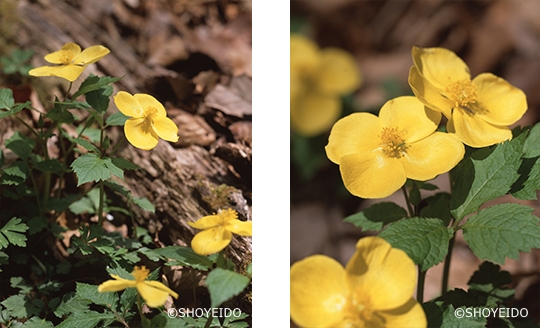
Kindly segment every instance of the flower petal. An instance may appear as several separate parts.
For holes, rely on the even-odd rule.
[[[434,87],[427,78],[424,77],[417,66],[414,66],[410,69],[408,81],[413,92],[418,99],[427,106],[433,109],[441,112],[448,118],[450,118],[455,102],[443,96],[442,91]]]
[[[426,137],[436,130],[440,122],[442,116],[440,112],[434,111],[428,108],[414,96],[403,96],[387,101],[380,110],[379,119],[381,127],[398,127],[406,143],[411,143]]]
[[[382,151],[377,150],[375,151],[357,153],[343,156],[340,161],[340,169],[343,181],[347,190],[357,197],[368,198],[383,198],[389,196],[403,186],[406,181],[406,172],[398,159],[388,157],[382,153]]]
[[[176,124],[170,119],[166,117],[156,117],[153,121],[153,128],[157,135],[161,138],[168,141],[175,142],[179,140],[178,132],[178,128]]]
[[[381,131],[379,120],[375,115],[368,113],[354,113],[341,119],[335,123],[331,131],[328,144],[325,148],[328,157],[333,163],[340,164],[341,157],[360,152],[365,152],[374,150],[380,146],[381,141],[378,137]]]
[[[152,287],[160,290],[166,292],[172,296],[176,299],[178,298],[178,294],[162,283],[158,281],[144,281],[144,283],[151,286]]]
[[[314,78],[318,86],[318,90],[323,93],[329,95],[342,95],[353,91],[359,87],[360,83],[360,74],[356,60],[350,53],[341,49],[329,47],[321,50],[321,62],[317,74]]]
[[[158,289],[153,286],[147,281],[142,282],[137,284],[137,289],[139,293],[143,298],[148,306],[154,308],[161,306],[165,303],[169,294],[168,292],[160,289]]]
[[[36,68],[29,71],[30,76],[54,76],[64,78],[72,82],[76,80],[83,71],[84,71],[85,67],[76,66],[71,64],[69,65],[63,65],[51,67],[52,66],[45,66]]]
[[[460,140],[453,136],[446,133],[437,132],[424,139],[415,143],[410,144],[403,156],[399,159],[403,166],[408,178],[421,181],[425,181],[433,178],[440,174],[450,171],[463,157],[465,152],[465,148]]]
[[[218,215],[213,214],[215,215],[211,215],[203,217],[195,222],[188,222],[189,225],[195,228],[200,229],[207,229],[212,228],[218,226],[223,222],[222,218]]]
[[[129,280],[121,278],[115,275],[111,276],[117,280],[109,280],[104,282],[98,286],[98,292],[114,292],[118,291],[123,290],[129,287],[136,287],[137,282],[134,280]]]
[[[96,62],[102,58],[110,52],[110,50],[100,45],[95,45],[97,46],[92,46],[88,48],[83,51],[79,55],[75,57],[73,63],[76,65],[81,65],[85,66]]]
[[[499,126],[488,123],[476,115],[464,108],[459,107],[454,110],[452,118],[448,123],[447,127],[448,133],[454,133],[458,139],[459,139],[468,146],[479,148],[496,144],[512,138],[512,132],[507,126]]]
[[[252,221],[241,221],[237,219],[232,219],[234,220],[229,220],[225,226],[226,229],[231,232],[239,235],[246,236],[252,236]]]
[[[292,129],[301,134],[308,137],[317,135],[330,129],[332,125],[339,118],[341,111],[341,104],[339,98],[316,93],[311,91],[301,93],[296,97],[296,101],[291,103],[290,116],[290,120]]]
[[[297,262],[292,265],[290,273],[290,312],[292,320],[298,325],[302,327],[341,327],[340,323],[344,320],[348,295],[344,269],[342,265],[335,260],[323,255],[314,255]]]
[[[80,46],[74,43],[66,43],[60,50],[49,54],[44,57],[47,62],[55,64],[70,64],[75,57],[80,54],[81,50]],[[66,62],[67,59],[70,62]]]
[[[295,72],[298,74],[305,74],[316,69],[319,65],[320,61],[319,47],[311,40],[299,34],[290,34],[290,70]]]
[[[154,108],[158,111],[155,117],[166,117],[167,115],[165,108],[163,106],[157,99],[150,95],[146,94],[135,94],[134,96],[135,98],[139,103],[145,112],[149,108]]]
[[[144,150],[148,150],[154,148],[157,144],[159,140],[158,136],[151,127],[151,124],[144,118],[130,118],[125,122],[124,129],[125,134],[127,139],[132,145],[136,147]]]
[[[123,91],[119,91],[117,95],[113,97],[115,103],[118,108],[124,115],[132,117],[138,118],[143,117],[144,111],[140,104],[135,97],[128,93]]]
[[[414,46],[412,50],[412,54],[413,60],[419,71],[434,87],[440,90],[445,90],[449,83],[464,79],[470,80],[470,71],[466,63],[453,52],[447,49],[441,48],[422,48]]]
[[[385,323],[385,327],[392,328],[399,328],[408,327],[423,328],[427,327],[427,320],[426,315],[421,305],[415,299],[411,298],[406,304],[398,308],[391,310],[378,312],[378,315],[382,317]]]
[[[473,112],[486,121],[495,125],[511,125],[521,118],[527,109],[527,104],[526,97],[523,91],[513,86],[505,80],[490,73],[484,73],[477,76],[472,82],[478,87],[476,91],[477,97],[477,102],[469,105]]]
[[[392,247],[388,242],[381,238],[377,237],[366,237],[359,240],[356,246],[356,252],[346,266],[348,286],[359,298],[367,299],[371,310],[390,310],[405,305],[413,295],[416,284],[416,268],[413,262],[404,251]]]
[[[219,227],[220,228],[213,228],[202,231],[195,235],[192,240],[191,245],[195,253],[202,255],[207,255],[211,254],[216,253],[222,250],[230,243],[232,236],[231,232],[228,231],[223,228]]]

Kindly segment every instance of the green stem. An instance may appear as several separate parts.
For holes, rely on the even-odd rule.
[[[211,310],[207,321],[204,327],[205,328],[209,328],[211,324],[211,323],[213,320],[213,315]]]
[[[404,185],[402,188],[402,189],[406,202],[409,213],[409,217],[413,217],[414,213],[406,190],[406,186]]]
[[[448,252],[445,259],[444,263],[442,284],[441,295],[445,293],[448,289],[448,283],[450,267],[451,260],[452,254],[455,238],[455,232],[454,235],[451,239],[450,238]]]
[[[423,303],[425,279],[427,271],[420,271],[419,274],[417,288],[417,301],[421,304]]]
[[[114,156],[113,155],[117,150],[122,143],[123,143],[124,139],[122,138],[115,146],[111,152],[109,156],[110,157]]]
[[[103,181],[100,181],[99,184],[100,192],[99,199],[99,203],[98,216],[99,220],[98,222],[98,226],[102,226],[104,216],[103,218],[104,197],[104,185]]]

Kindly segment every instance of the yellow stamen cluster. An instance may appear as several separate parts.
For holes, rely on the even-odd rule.
[[[149,269],[148,269],[144,266],[140,267],[136,266],[134,267],[134,271],[131,273],[137,282],[143,282],[147,278],[149,273]]]
[[[378,136],[381,140],[381,146],[383,150],[387,155],[391,157],[400,158],[405,151],[407,147],[405,141],[400,132],[397,128],[392,128],[384,127],[380,135]]]
[[[467,107],[470,103],[475,103],[477,97],[476,92],[477,86],[473,84],[471,80],[466,79],[462,79],[452,83],[447,86],[446,91],[449,95],[451,99],[455,101],[455,106]]]
[[[73,61],[74,57],[73,53],[71,51],[65,50],[61,50],[62,62],[62,64],[67,65],[71,63]]]

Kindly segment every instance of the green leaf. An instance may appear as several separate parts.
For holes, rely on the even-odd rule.
[[[180,265],[190,266],[197,269],[205,271],[211,268],[213,264],[207,257],[197,254],[190,247],[172,246],[151,250],[152,252],[164,257],[170,259],[177,261],[181,263]]]
[[[475,255],[482,259],[486,259],[503,265],[506,257],[514,259],[519,259],[519,251],[529,252],[531,248],[540,248],[540,226],[538,225],[539,219],[531,213],[535,210],[527,206],[515,204],[500,204],[482,210],[468,218],[466,223],[460,227],[463,231],[464,238]]]
[[[115,320],[116,318],[115,314],[110,312],[103,313],[99,313],[94,311],[90,311],[86,312],[75,312],[71,315],[65,320],[55,327],[58,328],[71,328],[75,327],[80,328],[93,328],[98,327],[98,323],[104,320]]]
[[[61,162],[57,159],[52,159],[50,160],[45,160],[38,163],[34,164],[34,168],[35,168],[41,171],[47,171],[60,175],[64,172],[64,168]]]
[[[419,265],[421,270],[425,271],[431,267],[443,261],[447,253],[449,241],[453,235],[453,229],[446,227],[441,220],[428,218],[409,218],[394,223],[387,227],[379,236],[387,241],[394,247],[405,251],[410,258],[414,261],[414,263]]]
[[[78,91],[73,95],[72,99],[76,99],[78,97],[82,95],[101,88],[102,87],[115,82],[122,78],[102,77],[98,77],[91,74],[85,81],[83,81]]]
[[[25,108],[31,108],[31,102],[29,101],[25,102],[27,103],[22,104],[18,104],[11,109],[5,112],[1,112],[0,110],[0,119],[4,118],[5,117],[13,115],[19,112]]]
[[[10,139],[6,140],[5,144],[6,148],[11,149],[20,159],[26,160],[34,148],[36,144],[35,140],[24,135],[18,131],[16,131]]]
[[[54,327],[53,323],[44,319],[42,319],[36,316],[35,316],[29,319],[23,324],[21,328],[54,328]]]
[[[130,117],[123,114],[123,113],[119,111],[115,113],[114,113],[107,118],[106,123],[109,126],[123,126],[125,123]]]
[[[450,210],[450,206],[451,196],[449,193],[442,192],[426,198],[423,201],[422,205],[424,203],[428,204],[420,210],[420,216],[423,217],[438,218],[442,220],[444,225],[447,226],[449,225],[452,217]]]
[[[0,169],[4,164],[5,160],[5,156],[3,151],[0,147]]]
[[[443,312],[442,322],[440,327],[457,328],[484,328],[486,325],[487,319],[482,316],[478,316],[478,311],[475,317],[474,315],[474,308],[460,307],[460,311],[463,310],[463,317],[459,318],[456,314],[461,312],[457,312],[453,305],[449,305],[447,309]],[[482,308],[476,308],[477,311],[482,310]],[[468,313],[465,311],[471,311]]]
[[[111,85],[107,85],[101,88],[88,92],[86,95],[86,100],[92,107],[95,110],[102,115],[107,111],[109,104],[110,97],[113,91],[113,87]]]
[[[530,130],[523,147],[524,157],[531,158],[540,156],[540,123],[536,123]]]
[[[133,197],[132,199],[134,203],[140,207],[144,210],[154,213],[155,213],[155,207],[151,204],[149,200],[145,198],[141,198]]]
[[[518,170],[519,177],[513,185],[509,193],[514,197],[523,200],[533,200],[537,199],[536,190],[540,189],[540,156],[530,158],[524,157],[520,166]]]
[[[65,108],[64,108],[63,104],[58,102],[58,98],[56,96],[53,108],[49,110],[47,114],[45,116],[48,118],[53,121],[60,121],[69,124],[73,123],[75,120],[75,118],[72,113]]]
[[[380,231],[387,224],[398,220],[407,216],[407,211],[400,206],[392,202],[382,202],[373,205],[361,212],[352,215],[344,219],[345,222],[349,222],[353,224],[357,227],[361,227],[365,231]]]
[[[26,247],[26,242],[27,238],[23,233],[28,230],[28,226],[26,224],[22,223],[20,218],[13,217],[0,231],[0,249],[7,247],[9,239],[9,243],[22,247]]]
[[[11,89],[3,88],[5,89],[0,89],[0,109],[5,109],[9,110],[10,109],[14,106],[14,102],[13,93]],[[1,119],[4,116],[0,116]]]
[[[98,292],[98,285],[92,285],[76,282],[76,295],[82,300],[87,300],[97,305],[101,305],[112,309],[116,309],[118,304],[119,298],[117,292],[104,292],[102,293]]]
[[[468,291],[475,290],[496,296],[500,298],[507,298],[514,295],[514,290],[506,288],[502,286],[509,285],[512,281],[511,274],[507,271],[500,271],[500,266],[487,261],[484,261],[481,265],[478,270],[474,272],[473,276],[469,280],[468,284],[470,287]]]
[[[55,198],[51,199],[47,202],[46,208],[51,211],[53,210],[57,212],[62,212],[66,210],[75,200],[76,199],[80,197],[80,195],[78,194],[72,194],[60,199]]]
[[[250,281],[249,278],[234,272],[217,268],[209,273],[206,280],[211,299],[211,307],[216,308],[224,302],[241,293],[248,285]]]
[[[23,182],[26,178],[28,174],[29,170],[28,169],[28,163],[25,161],[14,161],[8,168],[4,169],[5,176],[6,175],[8,175],[12,177],[18,177]]]
[[[14,288],[20,289],[19,293],[23,294],[27,294],[31,292],[33,288],[33,286],[28,284],[25,282],[24,278],[20,277],[11,277],[10,280],[11,287]]]
[[[11,316],[22,319],[23,318],[28,318],[34,315],[39,315],[40,311],[38,308],[31,303],[27,296],[21,294],[17,294],[9,297],[0,303],[4,306],[11,312]]]
[[[41,231],[45,228],[48,227],[48,219],[45,217],[35,216],[37,217],[34,217],[28,221],[29,231],[29,235],[32,235]]]
[[[111,173],[123,179],[123,171],[112,163],[111,158],[106,158],[100,159],[96,153],[88,153],[82,155],[75,160],[71,165],[79,180],[77,186],[88,182],[106,180],[110,177]]]
[[[152,328],[175,328],[194,327],[192,326],[187,324],[185,320],[183,320],[183,318],[176,317],[172,317],[163,313],[160,313],[152,318],[151,323]],[[211,325],[210,327],[217,327],[212,325]]]
[[[453,215],[458,221],[462,219],[467,215],[477,211],[484,202],[497,198],[506,194],[519,176],[518,169],[521,163],[521,156],[526,132],[517,138],[497,145],[492,149],[485,148],[478,151],[464,161],[457,172],[451,203],[451,211]]]
[[[417,206],[418,206],[421,200],[421,198],[420,191],[416,182],[417,181],[411,181],[413,182],[409,192],[409,199],[412,205]]]
[[[94,152],[99,154],[99,149],[89,141],[83,138],[76,138],[72,140],[74,142],[86,149],[86,150]]]
[[[94,214],[96,211],[95,206],[91,199],[87,197],[83,197],[69,205],[69,210],[75,214],[80,214],[86,212],[90,214]]]
[[[112,157],[114,158],[110,158],[113,164],[119,168],[123,169],[134,170],[139,169],[141,168],[132,163],[128,160],[123,158],[118,158]]]

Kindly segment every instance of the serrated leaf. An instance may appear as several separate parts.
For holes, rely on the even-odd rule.
[[[482,316],[478,315],[474,316],[474,309],[464,307],[460,307],[461,310],[463,310],[464,316],[460,318],[456,316],[456,309],[450,304],[447,309],[444,311],[441,326],[439,327],[452,328],[484,328],[486,325],[487,319]],[[470,313],[465,312],[470,310]]]
[[[115,166],[109,158],[100,159],[96,153],[87,153],[77,158],[71,165],[79,180],[77,186],[89,182],[106,180],[110,177],[111,173],[123,179],[123,171],[119,168]]]
[[[58,102],[58,98],[56,96],[53,108],[50,109],[45,116],[46,117],[53,121],[61,121],[65,123],[70,124],[74,122],[75,118],[71,112],[66,109],[63,105],[63,103]]]
[[[104,292],[102,293],[98,292],[98,285],[92,285],[76,282],[76,296],[83,300],[87,300],[97,305],[102,305],[109,308],[116,309],[117,307],[119,298],[117,292]]]
[[[470,289],[474,289],[480,291],[488,293],[505,285],[509,285],[512,281],[512,277],[508,271],[500,271],[500,266],[487,261],[484,261],[480,266],[478,270],[473,273],[473,275],[467,283],[470,287]]]
[[[441,220],[428,218],[409,218],[394,223],[387,227],[379,236],[387,241],[394,247],[403,250],[415,263],[419,265],[421,270],[425,271],[431,267],[443,261],[447,253],[449,241],[453,235],[453,230],[445,226]]]
[[[94,110],[101,114],[105,113],[108,109],[110,97],[114,88],[110,85],[105,86],[100,88],[89,92],[86,95],[86,99],[87,103],[91,105]]]
[[[10,280],[10,284],[12,288],[15,288],[20,289],[20,293],[23,294],[27,294],[31,292],[33,288],[33,286],[26,283],[23,277],[11,277]]]
[[[79,198],[81,196],[78,194],[72,194],[60,199],[55,198],[51,199],[47,202],[46,208],[51,211],[53,210],[57,212],[62,212],[66,210],[70,205],[72,203],[76,200],[75,199]]]
[[[5,112],[1,112],[0,110],[0,119],[4,118],[5,117],[13,115],[19,112],[25,108],[31,108],[31,102],[29,101],[25,102],[27,103],[19,104],[15,105],[13,108]]]
[[[134,203],[140,207],[144,210],[154,213],[155,213],[155,207],[151,204],[149,200],[143,197],[143,198],[132,197],[133,203]]]
[[[451,204],[451,211],[453,215],[458,221],[462,219],[467,215],[477,211],[482,204],[488,201],[504,195],[508,192],[510,188],[519,176],[518,169],[521,163],[521,156],[526,132],[517,138],[497,145],[492,149],[484,148],[478,151],[465,160],[458,170],[454,186]]]
[[[365,231],[380,231],[387,224],[398,220],[407,216],[407,211],[400,206],[392,202],[382,202],[373,205],[361,212],[351,215],[344,219],[345,222],[349,222],[353,224],[357,227],[361,227]]]
[[[420,217],[438,218],[442,220],[444,225],[448,226],[451,220],[452,216],[450,211],[450,207],[451,195],[448,193],[442,192],[426,198],[422,201],[427,204],[420,211]]]
[[[173,317],[163,314],[165,313],[160,313],[152,318],[151,323],[152,328],[175,328],[194,327],[192,326],[187,324],[185,320],[183,318]],[[212,325],[209,326],[212,327],[216,327],[218,326]],[[218,320],[218,324],[219,326],[219,322]]]
[[[46,217],[42,217],[36,216],[29,220],[28,223],[29,231],[29,235],[32,235],[43,230],[44,228],[48,227],[48,220]]]
[[[26,160],[34,148],[36,144],[36,140],[35,140],[24,135],[16,130],[12,137],[6,140],[5,144],[6,148],[11,149],[20,159]]]
[[[166,258],[174,260],[179,262],[183,265],[190,266],[197,269],[205,271],[212,267],[213,263],[206,257],[195,253],[190,247],[174,246],[170,246],[166,247],[152,250],[151,251],[157,254]]]
[[[421,198],[420,191],[416,182],[417,181],[413,181],[411,188],[409,190],[409,199],[412,205],[417,206],[418,206],[421,200]]]
[[[463,231],[463,235],[465,240],[475,255],[482,259],[486,259],[503,265],[506,257],[517,259],[519,258],[519,251],[529,252],[531,248],[540,248],[540,226],[538,225],[539,219],[531,213],[535,210],[527,206],[516,204],[500,204],[482,210],[468,218],[466,223],[460,227]]]
[[[536,123],[530,130],[523,147],[524,157],[531,158],[540,156],[540,123]]]
[[[9,297],[0,303],[4,306],[10,311],[12,316],[20,319],[24,318],[28,318],[34,315],[38,315],[41,311],[31,303],[27,296],[21,294],[17,294]]]
[[[74,138],[76,139],[71,140],[84,148],[89,151],[96,152],[94,153],[99,153],[99,149],[89,141],[83,138]]]
[[[86,312],[75,312],[57,326],[55,328],[71,328],[75,327],[80,328],[93,328],[98,327],[98,323],[104,320],[115,320],[116,318],[115,314],[110,312],[103,313],[99,313],[94,311],[90,311]]]
[[[98,77],[91,74],[85,81],[83,81],[78,91],[73,95],[72,99],[75,99],[81,95],[91,92],[111,83],[114,83],[122,78],[102,77]]]
[[[537,199],[536,190],[540,189],[540,156],[530,158],[523,158],[522,162],[518,170],[519,177],[514,184],[513,184],[509,193],[514,197],[523,200],[533,200]]]
[[[36,163],[33,167],[41,171],[47,171],[60,175],[64,172],[64,168],[61,162],[57,159],[49,159],[51,160],[46,160]]]
[[[54,328],[54,327],[53,323],[44,319],[42,319],[36,316],[35,316],[28,320],[23,324],[21,328]]]
[[[211,307],[216,308],[224,302],[241,293],[248,285],[250,281],[249,278],[234,272],[228,270],[224,270],[220,268],[216,268],[209,273],[206,279],[206,284],[208,287],[211,299]]]
[[[28,226],[26,224],[22,223],[20,218],[13,217],[6,225],[5,223],[4,227],[0,230],[0,249],[8,246],[7,240],[12,244],[23,247],[25,247],[27,238],[23,233],[28,230]],[[2,237],[2,233],[7,239],[8,240]]]
[[[114,158],[110,158],[113,164],[119,168],[122,169],[134,170],[139,169],[141,168],[132,163],[128,160],[123,158],[118,158],[112,157]]]
[[[123,113],[119,111],[115,113],[114,113],[107,118],[106,123],[109,126],[124,126],[126,121],[127,121],[130,117],[123,114]]]
[[[4,173],[11,176],[20,178],[24,181],[26,178],[28,174],[28,163],[24,161],[14,161],[8,168],[4,169]]]
[[[0,89],[0,109],[10,109],[14,106],[14,102],[13,93],[11,89],[3,88],[5,89]],[[3,117],[1,116],[0,116],[1,119]]]

